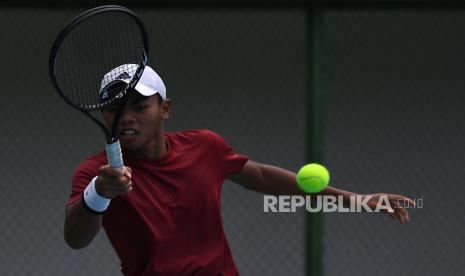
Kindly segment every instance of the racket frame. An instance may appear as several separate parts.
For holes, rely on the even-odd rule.
[[[149,46],[148,37],[145,26],[136,13],[124,7],[116,5],[106,5],[90,9],[82,13],[71,20],[59,34],[52,46],[49,59],[49,73],[53,84],[58,93],[67,103],[87,116],[99,126],[104,132],[107,144],[112,144],[118,141],[118,125],[127,100],[127,97],[135,88],[142,75],[148,60],[148,54]],[[55,72],[55,61],[60,47],[68,34],[82,22],[91,17],[106,12],[121,12],[131,16],[138,25],[142,37],[143,47],[142,56],[137,69],[127,87],[111,99],[99,105],[85,106],[77,105],[63,93],[56,79]],[[99,120],[89,112],[91,111],[100,110],[106,106],[110,105],[118,100],[120,100],[120,105],[114,117],[112,125],[110,130]]]

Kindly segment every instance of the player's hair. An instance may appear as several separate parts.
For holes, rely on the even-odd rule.
[[[163,99],[159,93],[156,93],[157,98],[158,100],[158,104],[161,105],[163,101]]]

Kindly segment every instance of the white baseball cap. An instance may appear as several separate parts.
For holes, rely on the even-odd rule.
[[[157,93],[161,96],[163,100],[166,100],[166,88],[162,80],[158,74],[149,66],[145,66],[143,73],[141,77],[135,87],[135,90],[144,96],[151,96]],[[120,80],[129,83],[133,76],[138,66],[137,64],[124,64],[117,67],[106,73],[101,82],[101,85],[98,97],[100,102],[104,102],[109,95],[106,89],[107,85],[115,81],[116,80]]]

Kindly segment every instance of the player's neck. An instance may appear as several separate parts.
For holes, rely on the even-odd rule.
[[[167,152],[166,139],[164,134],[161,130],[157,138],[153,140],[144,152],[140,153],[142,154],[141,158],[145,159],[156,160],[164,158],[167,154]]]
[[[160,132],[155,139],[145,145],[143,150],[133,151],[126,152],[131,156],[131,157],[139,159],[152,160],[156,160],[161,159],[167,156],[168,150],[167,151],[166,139],[163,131],[160,131]]]

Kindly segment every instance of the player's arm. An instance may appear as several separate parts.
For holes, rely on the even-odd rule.
[[[230,176],[229,179],[242,186],[250,190],[266,194],[277,195],[310,195],[301,190],[297,185],[296,180],[296,173],[274,166],[260,163],[248,160],[239,173]],[[329,186],[321,192],[313,195],[332,195],[336,196],[340,195],[348,199],[351,195],[355,195],[355,193],[334,188]]]
[[[90,243],[99,231],[102,225],[102,213],[92,211],[92,204],[83,202],[83,197],[82,197],[74,203],[66,207],[65,217],[64,236],[66,242],[71,248],[78,249],[85,247]],[[105,199],[110,200],[118,196],[128,192],[132,189],[131,176],[131,169],[125,166],[124,175],[120,176],[120,171],[109,166],[105,165],[100,168],[98,176],[95,181],[95,191],[97,195]]]
[[[98,215],[90,213],[84,206],[81,198],[74,203],[66,207],[65,220],[64,233],[64,237],[66,242],[70,247],[74,249],[78,249],[82,248],[86,246],[90,243],[101,228],[102,220],[102,215]]]
[[[292,172],[275,166],[263,164],[249,160],[245,164],[240,172],[229,177],[229,179],[242,186],[250,190],[262,193],[274,195],[300,195],[304,196],[309,195],[311,196],[322,195],[342,196],[344,205],[350,205],[350,197],[358,194],[352,192],[343,190],[328,186],[322,191],[318,193],[310,194],[304,192],[297,186],[296,179],[296,174]],[[409,221],[409,215],[407,210],[400,206],[399,202],[406,201],[413,205],[415,204],[411,199],[401,195],[386,194],[378,193],[380,194],[362,195],[362,201],[365,196],[370,196],[371,200],[367,204],[374,210],[380,196],[387,196],[389,201],[394,208],[394,212],[389,215],[402,223]]]

